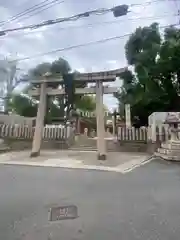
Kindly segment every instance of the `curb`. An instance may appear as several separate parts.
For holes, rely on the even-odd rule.
[[[124,163],[124,167],[123,169],[123,164],[121,164],[115,167],[104,166],[90,165],[70,164],[66,163],[60,164],[51,163],[33,162],[28,162],[10,161],[7,162],[5,161],[0,162],[0,164],[7,165],[16,165],[23,166],[42,167],[60,168],[71,169],[75,169],[92,170],[109,172],[113,172],[125,174],[130,172],[136,168],[146,164],[147,163],[153,160],[153,158],[152,157],[142,160],[138,160],[140,161],[133,164],[132,162],[134,161],[135,160],[129,161],[129,165],[131,166],[128,166],[128,162],[126,163]],[[132,165],[130,164],[132,163]]]
[[[15,165],[24,166],[41,167],[45,167],[58,168],[75,169],[93,170],[105,171],[112,172],[122,172],[116,168],[103,166],[89,165],[80,165],[64,164],[60,165],[54,164],[44,164],[38,163],[22,162],[14,161],[10,161],[8,162],[0,162],[0,166],[1,164],[6,165]]]

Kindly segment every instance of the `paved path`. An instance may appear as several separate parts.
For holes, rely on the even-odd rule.
[[[105,161],[98,161],[97,158],[96,152],[91,152],[83,151],[79,152],[73,151],[42,151],[41,154],[38,158],[29,158],[30,152],[26,151],[20,152],[13,152],[2,154],[0,156],[0,164],[10,164],[34,166],[55,167],[69,168],[80,169],[89,169],[93,170],[112,171],[124,173],[128,172],[146,163],[151,160],[148,160],[149,156],[145,154],[135,153],[108,153],[107,160]]]
[[[73,169],[51,168],[8,165],[0,165],[0,189],[1,193],[0,202],[0,239],[5,240],[85,240],[90,240],[94,239],[103,240],[167,240],[171,239],[175,240],[179,240],[180,232],[180,209],[179,205],[180,193],[179,189],[180,183],[180,165],[157,161],[153,161],[125,175],[119,173],[99,171],[92,171]],[[48,212],[51,207],[67,204],[75,204],[78,208],[78,218],[74,220],[59,221],[52,223],[48,221]]]

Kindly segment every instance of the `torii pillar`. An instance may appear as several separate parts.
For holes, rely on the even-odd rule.
[[[103,82],[101,81],[97,81],[96,84],[96,113],[97,131],[97,148],[98,160],[106,160],[106,148],[105,131],[105,127],[104,114],[103,97]]]
[[[35,131],[34,134],[32,146],[32,151],[30,157],[36,157],[40,155],[40,151],[41,147],[42,138],[44,126],[45,111],[46,107],[46,82],[42,82],[40,85],[40,97],[37,114],[36,121]]]

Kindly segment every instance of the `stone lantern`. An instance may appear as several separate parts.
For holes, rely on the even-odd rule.
[[[166,118],[165,123],[169,125],[170,135],[170,140],[171,142],[178,141],[180,142],[180,140],[178,136],[178,134],[180,131],[179,127],[178,129],[178,124],[180,124],[180,113],[174,112],[170,113],[172,112],[168,113],[167,117]]]

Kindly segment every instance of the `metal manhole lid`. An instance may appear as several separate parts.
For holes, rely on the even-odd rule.
[[[77,206],[73,205],[68,205],[70,206],[62,206],[54,207],[50,208],[49,215],[49,221],[57,221],[69,219],[74,219],[78,217],[78,211]]]

